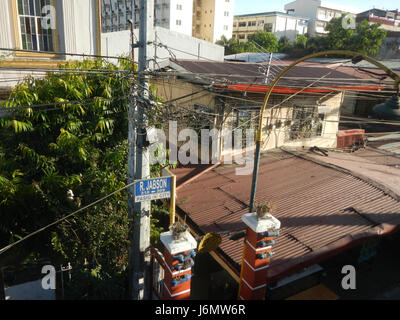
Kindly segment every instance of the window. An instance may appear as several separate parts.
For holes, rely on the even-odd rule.
[[[256,21],[249,21],[248,24],[248,26],[256,26]]]
[[[224,30],[227,31],[228,31],[229,28],[228,25],[224,25]]]
[[[259,23],[258,24],[259,26],[264,24],[264,22],[265,21],[261,20],[257,22]]]
[[[318,114],[318,106],[305,107],[301,106],[297,106],[293,108],[291,128],[290,129],[290,139],[292,140],[305,139],[320,136],[322,135],[323,124],[324,118],[324,114]]]
[[[228,17],[229,15],[229,11],[224,11],[224,16]]]
[[[182,10],[182,5],[181,4],[177,4],[177,8],[175,9],[179,10]]]
[[[236,23],[233,23],[233,24],[234,29],[237,25]]]
[[[42,14],[42,8],[51,4],[49,0],[18,0],[18,15],[20,32],[21,38],[22,48],[26,50],[45,51],[54,52],[54,42],[52,29],[49,27],[44,29],[42,26],[47,26],[47,21],[43,19],[48,13]]]
[[[241,39],[245,39],[245,35],[243,34],[241,34],[237,36],[239,37],[237,38]]]
[[[273,24],[271,23],[268,23],[264,24],[264,30],[268,32],[272,32],[273,26]]]
[[[176,25],[182,26],[180,25],[182,24],[181,20],[176,20]]]
[[[241,27],[246,27],[247,23],[245,22],[239,22],[238,26]]]

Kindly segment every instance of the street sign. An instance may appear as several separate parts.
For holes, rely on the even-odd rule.
[[[160,178],[155,178],[143,180],[140,180],[135,183],[135,202],[140,202],[160,199],[171,198],[171,185],[172,177],[162,177]]]

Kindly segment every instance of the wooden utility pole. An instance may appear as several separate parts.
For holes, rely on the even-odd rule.
[[[128,160],[128,183],[138,180],[146,179],[150,178],[150,169],[149,152],[146,146],[146,130],[148,122],[145,110],[150,105],[145,105],[149,98],[149,90],[148,77],[142,74],[148,69],[147,64],[148,60],[148,51],[147,47],[148,43],[154,36],[153,26],[154,22],[154,0],[140,0],[140,25],[138,49],[139,47],[138,69],[139,73],[138,80],[133,79],[132,97],[129,112],[129,128],[128,141],[129,145]],[[128,216],[133,219],[133,225],[129,255],[129,295],[131,299],[136,300],[151,299],[150,270],[150,201],[139,202],[135,202],[134,195],[134,187],[129,188],[128,209]]]

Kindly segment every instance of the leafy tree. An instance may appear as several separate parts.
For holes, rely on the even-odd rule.
[[[303,35],[298,35],[295,40],[294,42],[296,47],[303,49],[306,49],[307,47],[308,40],[307,36]]]
[[[127,108],[129,104],[130,81],[125,71],[131,68],[131,64],[123,59],[118,66],[101,59],[91,60],[87,59],[80,62],[69,62],[60,69],[73,69],[78,72],[49,73],[42,79],[28,78],[14,88],[9,99],[0,106],[0,145],[0,248],[76,210],[125,186],[127,179]],[[122,276],[126,264],[129,227],[127,212],[127,194],[125,190],[116,194],[100,203],[58,224],[47,232],[42,232],[15,248],[52,258],[55,263],[82,263],[86,258],[94,269],[100,268],[102,276],[95,276],[96,281]],[[160,229],[154,219],[152,235],[157,236]],[[158,169],[153,166],[152,173]]]
[[[367,20],[363,20],[362,22],[358,23],[355,30],[343,28],[342,23],[343,15],[342,18],[334,18],[327,24],[326,29],[329,33],[327,39],[328,49],[337,50],[350,50],[373,56],[377,54],[381,45],[387,34],[387,30],[380,29],[381,24],[374,24],[370,25]]]
[[[221,39],[216,42],[217,46],[218,45],[224,46],[225,50],[225,55],[229,55],[234,54],[246,52],[258,52],[258,51],[256,47],[253,43],[247,42],[239,42],[239,41],[232,38],[228,40],[225,36],[222,36]]]
[[[269,52],[278,52],[279,48],[278,40],[277,39],[275,35],[269,32],[265,31],[258,31],[248,37],[249,42],[253,41],[262,47]]]
[[[387,31],[379,28],[381,24],[374,24],[370,25],[367,20],[364,20],[358,24],[356,28],[356,31],[352,39],[352,47],[351,45],[352,50],[368,55],[373,55],[371,56],[377,55],[384,39],[385,39],[387,35]]]
[[[292,46],[289,40],[286,36],[283,36],[279,39],[278,44],[279,48],[279,52],[284,53],[288,52]]]
[[[326,49],[343,50],[350,50],[352,44],[351,42],[354,34],[354,30],[348,29],[343,28],[342,22],[342,18],[334,18],[326,25],[325,30],[329,32],[327,36],[327,40],[328,48]]]

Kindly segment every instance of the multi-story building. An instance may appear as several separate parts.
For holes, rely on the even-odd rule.
[[[88,54],[93,54],[100,53],[101,48],[100,41],[100,0],[2,0],[0,3],[0,47],[34,51],[32,52],[23,52],[15,53],[14,57],[35,57],[58,58],[57,52],[76,52]]]
[[[400,30],[400,10],[384,10],[375,8],[370,10],[357,14],[356,19],[357,24],[363,20],[367,20],[371,24],[377,23],[381,24],[381,28],[388,31],[392,31],[399,32]]]
[[[102,32],[106,33],[124,30],[129,30],[130,26],[128,21],[130,20],[135,21],[135,11],[138,16],[138,12],[135,8],[135,0],[102,0]]]
[[[101,55],[101,4],[100,0],[0,0],[0,49],[1,62],[0,67],[0,87],[11,88],[21,79],[28,75],[40,75],[36,72],[13,70],[6,70],[1,68],[58,68],[59,64],[71,59],[79,59],[79,56],[69,55],[72,53],[92,55]]]
[[[308,19],[279,12],[265,12],[263,13],[239,15],[234,17],[233,26],[233,38],[238,40],[241,42],[247,41],[248,36],[258,31],[267,31],[272,33],[279,39],[285,37],[292,41],[296,39],[297,35],[303,35],[307,33],[308,29],[307,25]]]
[[[350,6],[340,6],[325,1],[317,0],[296,0],[284,6],[286,13],[304,17],[309,19],[308,30],[308,34],[311,36],[328,34],[325,28],[328,22],[334,18],[340,18],[344,14],[348,14],[355,19],[356,13],[361,12],[358,9]]]
[[[154,0],[154,25],[189,35],[192,35],[192,22],[193,0]],[[102,0],[102,31],[105,33],[126,30],[130,28],[129,20],[134,21],[134,28],[139,28],[139,0]]]
[[[224,36],[229,40],[232,36],[233,28],[232,30],[234,13],[234,0],[194,0],[193,15],[193,30],[192,35],[197,38],[205,40],[214,43],[219,40]]]

